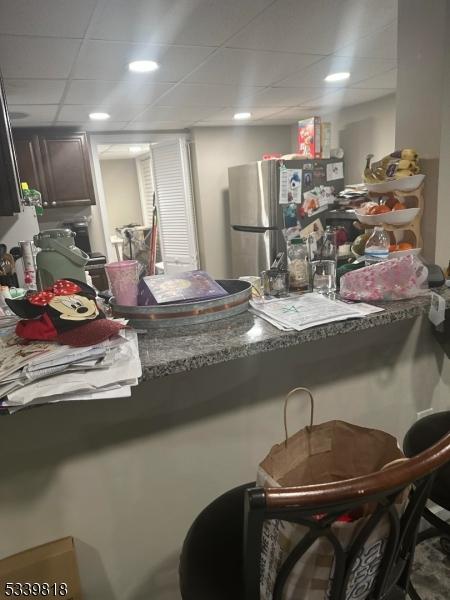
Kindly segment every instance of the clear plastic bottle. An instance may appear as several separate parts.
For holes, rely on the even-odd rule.
[[[383,227],[377,226],[368,240],[365,247],[365,264],[368,266],[388,259],[390,241],[389,234],[385,231]]]

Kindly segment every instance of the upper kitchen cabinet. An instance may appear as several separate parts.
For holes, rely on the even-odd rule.
[[[18,173],[7,109],[5,95],[2,80],[0,74],[0,216],[11,216],[15,213],[20,212],[20,193]]]
[[[44,199],[47,195],[46,190],[44,187],[44,179],[40,157],[39,142],[37,135],[30,134],[28,130],[22,129],[16,129],[14,132],[14,145],[19,167],[20,177],[21,181],[27,183],[29,187],[40,191]]]
[[[69,132],[55,128],[53,129],[18,129],[14,131],[14,136],[21,179],[41,192],[44,208],[91,205],[95,203],[95,197],[86,134],[82,132]]]

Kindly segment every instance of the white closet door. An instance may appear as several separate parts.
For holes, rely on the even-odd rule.
[[[162,258],[164,263],[165,273],[170,274],[199,268],[197,236],[190,170],[189,154],[186,140],[176,140],[152,144],[151,149],[153,180],[155,191]]]
[[[147,226],[152,226],[153,208],[153,198],[154,188],[150,153],[145,154],[136,158],[136,166],[137,170],[142,212],[143,220],[143,224]]]

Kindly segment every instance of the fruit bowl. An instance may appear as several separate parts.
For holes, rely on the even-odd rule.
[[[395,191],[399,191],[406,192],[416,190],[422,183],[425,177],[424,173],[411,176],[399,179],[370,184],[366,184],[368,192],[381,193],[385,193]]]
[[[389,253],[389,258],[400,258],[400,257],[409,255],[418,256],[421,252],[421,248],[414,248],[410,249],[404,250],[399,250],[392,252]]]
[[[420,208],[408,208],[410,209],[397,210],[386,212],[380,214],[374,215],[361,214],[361,211],[355,210],[358,220],[362,223],[373,226],[383,224],[401,226],[411,223],[416,217],[419,214]]]

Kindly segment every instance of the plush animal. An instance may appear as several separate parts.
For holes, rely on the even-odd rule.
[[[57,280],[52,287],[44,291],[28,294],[25,298],[16,300],[6,299],[8,305],[22,320],[16,325],[16,332],[18,336],[31,340],[53,340],[72,346],[82,346],[96,344],[117,333],[124,325],[120,322],[107,319],[96,303],[96,291],[85,283],[74,279]]]

